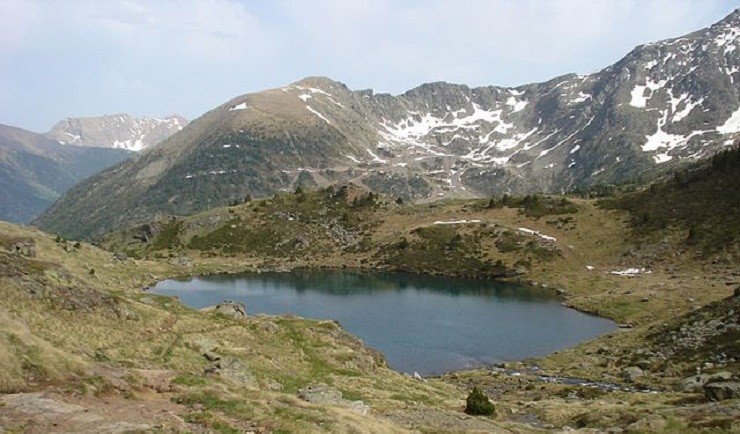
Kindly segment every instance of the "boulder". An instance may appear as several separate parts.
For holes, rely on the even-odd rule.
[[[120,253],[114,253],[113,257],[115,260],[122,261],[126,261],[128,258],[127,254],[118,252]]]
[[[246,308],[244,304],[236,301],[226,300],[216,305],[202,309],[204,312],[214,311],[229,317],[238,318],[243,318],[247,316],[246,312]]]
[[[204,358],[209,361],[214,362],[221,360],[221,356],[211,351],[205,351],[203,354]]]
[[[665,432],[667,427],[667,421],[663,417],[656,415],[652,415],[631,424],[627,428],[627,432],[643,433],[656,432]]]
[[[298,397],[310,403],[322,405],[340,405],[345,401],[342,397],[342,393],[338,390],[325,384],[313,384],[298,390]]]
[[[708,383],[716,381],[729,380],[732,378],[732,373],[725,371],[712,374],[707,374],[693,375],[682,380],[678,390],[687,393],[702,393],[704,386]]]
[[[703,387],[703,391],[706,398],[712,401],[719,401],[731,399],[740,398],[740,381],[717,381],[708,383]]]
[[[621,376],[624,380],[630,383],[634,383],[637,379],[644,376],[644,371],[636,366],[631,366],[626,368],[626,369],[622,371]]]
[[[177,266],[187,267],[191,267],[193,266],[192,262],[189,258],[180,256],[182,257],[171,258],[169,261],[170,264]]]
[[[204,373],[209,374],[217,375],[225,380],[235,385],[250,389],[258,388],[258,383],[243,361],[239,358],[234,356],[226,356],[222,358],[218,355],[218,359],[205,368]]]
[[[319,405],[325,405],[346,407],[353,411],[362,415],[366,415],[370,411],[370,407],[362,401],[358,400],[354,401],[343,399],[342,393],[338,390],[325,384],[313,384],[298,390],[298,397],[308,402]]]

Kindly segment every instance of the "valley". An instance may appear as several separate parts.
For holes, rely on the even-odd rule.
[[[121,114],[64,118],[43,134],[0,124],[0,433],[98,432],[293,433],[497,432],[508,433],[740,433],[740,10],[684,36],[639,45],[614,63],[589,74],[569,74],[519,86],[471,86],[435,80],[396,95],[355,89],[323,75],[281,82],[273,69],[266,89],[223,99],[223,70],[249,81],[253,71],[227,67],[255,45],[268,52],[266,41],[252,43],[253,22],[244,4],[209,22],[187,20],[187,32],[174,32],[187,10],[163,17],[150,5],[114,2],[111,11],[83,18],[129,35],[141,34],[153,43],[171,31],[178,41],[160,44],[169,51],[184,41],[198,64],[155,64],[141,70],[162,72],[158,86],[176,86],[183,70],[190,79],[207,77],[210,110],[190,121],[178,115],[159,117]],[[161,108],[149,80],[126,80],[123,67],[100,74],[114,104],[140,100]],[[172,100],[185,106],[199,89],[187,85]],[[222,52],[209,49],[226,41],[241,41]],[[133,44],[101,49],[123,55]]]
[[[738,414],[737,399],[707,399],[707,380],[731,386],[739,361],[737,333],[737,231],[730,225],[723,245],[687,241],[686,222],[665,222],[646,237],[640,233],[642,208],[656,204],[652,191],[667,199],[679,192],[686,200],[701,201],[706,190],[733,181],[739,152],[734,150],[694,167],[683,188],[669,178],[653,187],[603,200],[539,196],[449,201],[412,205],[353,186],[287,193],[185,217],[170,217],[114,233],[98,241],[110,251],[4,223],[2,231],[5,245],[33,239],[36,258],[3,252],[4,341],[4,392],[22,393],[3,397],[4,423],[42,431],[46,420],[33,417],[34,399],[47,399],[44,405],[77,412],[117,411],[105,420],[124,426],[135,423],[167,430],[267,431],[329,431],[480,430],[528,432],[564,427],[674,432],[713,429],[732,431]],[[290,315],[274,316],[242,314],[226,305],[200,313],[182,305],[178,300],[148,293],[146,287],[168,277],[329,267],[477,276],[517,281],[558,294],[570,306],[615,320],[623,327],[596,340],[544,357],[419,380],[388,369],[381,354],[368,348],[331,321],[308,320]],[[463,415],[464,399],[471,385],[478,385],[495,401],[497,417],[485,418]],[[616,390],[590,386],[588,381],[621,385]],[[710,224],[725,228],[735,213]],[[78,416],[69,421],[82,431],[86,419]],[[583,380],[550,382],[548,376]],[[132,418],[131,407],[149,407]]]

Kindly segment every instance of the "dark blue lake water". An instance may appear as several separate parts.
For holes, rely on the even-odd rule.
[[[230,298],[245,303],[249,314],[294,314],[309,318],[338,320],[346,330],[361,338],[366,344],[383,352],[392,368],[404,372],[417,371],[425,375],[544,355],[595,337],[616,328],[613,322],[563,307],[552,292],[517,284],[391,273],[373,274],[353,271],[315,270],[301,270],[288,273],[272,273],[206,276],[183,280],[168,280],[158,283],[153,291],[159,294],[179,296],[186,305],[199,309]]]

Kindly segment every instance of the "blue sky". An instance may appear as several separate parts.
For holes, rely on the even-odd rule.
[[[612,64],[638,44],[678,36],[707,26],[729,14],[739,4],[725,0],[315,0],[89,0],[0,0],[0,123],[42,132],[64,117],[122,113],[162,116],[177,113],[192,119],[235,96],[296,81],[309,75],[327,75],[355,89],[371,88],[381,92],[400,93],[425,82],[442,80],[473,85],[515,85],[546,80],[569,72],[590,73]]]

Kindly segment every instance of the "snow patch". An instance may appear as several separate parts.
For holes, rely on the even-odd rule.
[[[507,99],[506,104],[511,107],[512,107],[512,113],[515,113],[520,111],[524,109],[529,103],[529,101],[523,100],[518,100],[513,96],[512,96]]]
[[[672,118],[672,122],[678,122],[688,116],[693,109],[697,106],[702,104],[705,98],[702,98],[694,102],[693,102],[688,94],[684,93],[679,98],[675,99],[671,96],[671,103],[673,110],[674,114]],[[681,102],[684,102],[684,107],[680,111],[676,111],[676,110]]]
[[[434,150],[432,144],[425,141],[426,136],[432,133],[448,133],[460,130],[475,130],[481,127],[483,123],[496,124],[493,130],[504,135],[514,126],[505,122],[500,118],[504,110],[485,110],[475,103],[472,103],[473,112],[467,116],[467,110],[461,109],[447,114],[441,118],[431,113],[421,114],[417,112],[408,112],[411,116],[396,123],[384,119],[379,123],[382,128],[377,133],[387,141],[399,143],[421,148],[437,156],[447,156],[444,153]]]
[[[474,219],[472,220],[466,220],[446,221],[436,221],[435,220],[434,225],[449,225],[464,224],[477,223],[481,223],[481,220]]]
[[[658,119],[657,126],[657,131],[653,134],[645,137],[647,140],[641,149],[646,152],[651,152],[663,148],[668,148],[666,152],[653,156],[653,157],[657,165],[671,160],[673,158],[667,153],[675,148],[686,144],[688,140],[693,134],[687,137],[668,133],[663,130],[663,128],[667,122],[668,110],[664,110],[662,113],[662,117]]]
[[[584,102],[590,99],[592,99],[592,95],[579,91],[579,94],[568,102],[568,105],[577,104]]]
[[[369,149],[367,149],[367,151],[373,159],[372,161],[374,162],[383,163],[387,163],[387,160],[382,159],[374,153]]]
[[[298,89],[304,91],[308,91],[313,94],[313,93],[317,93],[322,94],[326,96],[333,96],[330,94],[323,90],[322,89],[309,87],[295,86]]]
[[[327,124],[331,124],[331,122],[325,117],[322,114],[315,110],[311,107],[307,105],[306,106],[307,110],[308,110],[313,113],[321,119],[325,121]]]
[[[667,80],[656,81],[658,82],[653,81],[647,77],[645,85],[636,85],[631,92],[631,98],[630,105],[637,108],[645,108],[647,103],[652,96],[655,91],[665,86]],[[650,90],[649,96],[645,96],[646,89]]]
[[[238,104],[230,108],[229,111],[242,110],[249,108],[245,102]]]
[[[616,271],[612,271],[609,273],[615,275],[628,276],[632,276],[642,274],[648,274],[653,273],[648,269],[647,269],[643,267],[641,268],[630,268],[622,270]]]
[[[727,120],[723,125],[719,126],[716,130],[721,134],[730,134],[740,132],[740,108],[734,112]]]
[[[519,231],[527,234],[539,236],[541,238],[545,240],[554,242],[558,240],[554,237],[549,236],[543,234],[538,231],[526,228],[521,227],[517,229],[519,230]]]

